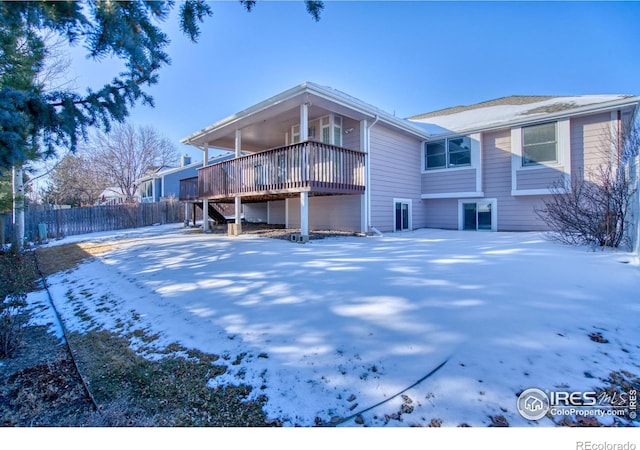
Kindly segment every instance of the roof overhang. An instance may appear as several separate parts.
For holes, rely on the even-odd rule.
[[[378,120],[403,131],[411,134],[420,139],[424,139],[429,136],[418,126],[404,119],[400,119],[340,91],[310,82],[301,84],[237,113],[227,117],[205,128],[182,139],[181,143],[194,146],[202,149],[205,145],[218,148],[233,149],[235,130],[243,130],[242,138],[243,149],[252,150],[260,137],[257,133],[261,132],[263,137],[269,134],[268,126],[273,130],[273,125],[281,124],[283,129],[292,124],[299,123],[300,111],[300,105],[307,103],[318,114],[331,112],[357,120]],[[264,145],[255,149],[264,149]]]

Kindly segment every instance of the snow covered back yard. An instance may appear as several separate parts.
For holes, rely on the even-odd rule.
[[[210,386],[245,383],[253,387],[252,396],[267,395],[265,410],[269,418],[280,421],[283,426],[312,426],[348,418],[340,426],[501,426],[554,427],[562,418],[527,421],[516,410],[517,395],[527,388],[585,390],[606,387],[611,372],[640,373],[640,268],[629,254],[570,247],[547,240],[541,233],[492,233],[425,230],[374,237],[335,237],[300,245],[281,240],[247,236],[235,238],[191,232],[177,225],[67,238],[61,244],[81,240],[114,243],[115,249],[48,279],[53,297],[69,330],[82,331],[97,327],[119,332],[136,329],[160,336],[152,345],[165,346],[174,342],[220,356],[229,365],[226,374],[210,380]],[[53,322],[45,292],[30,293],[29,299],[39,323]],[[438,371],[409,390],[405,390],[443,363]],[[597,419],[604,424],[613,424],[612,416]]]

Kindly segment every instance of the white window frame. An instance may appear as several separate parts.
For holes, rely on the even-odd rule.
[[[522,129],[528,126],[535,125],[540,125],[551,122],[547,121],[515,127],[511,128],[511,164],[512,172],[511,177],[512,185],[511,196],[544,195],[553,194],[549,188],[531,189],[517,189],[517,177],[519,172],[542,170],[550,168],[563,171],[565,180],[565,193],[570,192],[571,169],[570,121],[569,118],[556,120],[557,155],[555,162],[533,164],[529,165],[523,165],[523,154]]]

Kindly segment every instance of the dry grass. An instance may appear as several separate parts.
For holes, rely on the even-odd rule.
[[[252,387],[241,385],[212,389],[207,386],[208,380],[226,372],[226,366],[217,364],[218,356],[184,348],[177,344],[156,351],[158,359],[152,360],[142,357],[129,347],[129,340],[108,331],[92,331],[85,334],[72,333],[69,338],[76,354],[76,360],[100,408],[96,412],[84,391],[77,373],[63,347],[41,327],[31,331],[37,358],[26,349],[17,358],[5,360],[7,364],[0,367],[0,426],[141,427],[175,426],[252,427],[270,426],[262,409],[267,397],[259,396],[256,401],[248,399]]]
[[[82,243],[66,244],[50,247],[43,247],[36,250],[38,261],[38,266],[44,275],[48,276],[61,271],[69,270],[77,266],[81,262],[87,259],[110,251],[119,247],[118,243],[99,243],[86,242]]]

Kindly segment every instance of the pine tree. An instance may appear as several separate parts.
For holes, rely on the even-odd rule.
[[[86,136],[88,128],[97,127],[107,132],[113,122],[124,122],[130,108],[139,102],[153,106],[153,98],[144,91],[159,81],[159,70],[171,62],[166,51],[170,39],[154,22],[165,20],[175,5],[174,1],[133,1],[84,1],[59,1],[0,2],[0,27],[3,31],[0,40],[0,167],[8,168],[26,161],[55,154],[56,146],[62,146],[75,150],[79,138]],[[67,39],[70,44],[83,45],[92,58],[116,57],[124,61],[125,69],[97,91],[89,89],[83,94],[68,90],[46,92],[38,84],[36,75],[42,67],[46,51],[43,35],[45,31],[52,31]],[[200,35],[200,25],[206,17],[212,15],[211,6],[203,0],[186,0],[180,3],[180,29],[195,43]],[[322,2],[306,0],[307,10],[317,21],[323,7]],[[250,11],[256,1],[240,1]]]
[[[22,187],[15,180],[22,180],[22,167],[26,162],[55,155],[56,148],[63,147],[74,152],[80,139],[86,137],[89,129],[98,128],[108,133],[112,124],[124,122],[130,109],[139,102],[153,106],[153,98],[144,91],[158,82],[160,69],[171,62],[166,51],[170,38],[153,22],[164,21],[176,4],[173,0],[165,1],[145,1],[141,0],[121,1],[70,1],[0,1],[0,112],[0,169],[12,169],[14,173],[14,211],[22,214]],[[112,56],[123,61],[125,69],[99,90],[88,89],[84,94],[71,90],[46,91],[38,80],[38,75],[43,68],[47,52],[45,37],[46,32],[53,32],[66,39],[70,44],[83,45],[94,60]],[[180,3],[180,29],[195,43],[200,35],[199,25],[212,13],[210,5],[203,0],[186,0]],[[322,2],[306,0],[307,10],[317,21],[323,6]],[[256,2],[240,0],[249,12]]]

